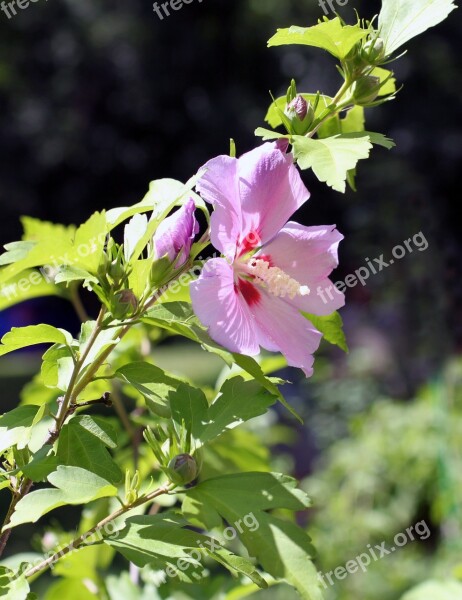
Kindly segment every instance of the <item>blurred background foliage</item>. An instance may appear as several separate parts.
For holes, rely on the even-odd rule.
[[[328,600],[399,600],[404,592],[425,579],[460,577],[461,478],[461,364],[454,357],[460,350],[462,337],[459,190],[462,143],[462,69],[461,10],[408,46],[410,52],[395,65],[398,80],[406,85],[396,101],[368,111],[369,129],[389,134],[398,144],[394,151],[375,150],[371,161],[360,164],[357,193],[338,194],[319,184],[309,172],[303,175],[313,197],[297,217],[305,224],[336,223],[346,237],[341,247],[337,281],[364,265],[366,259],[390,255],[392,248],[422,230],[430,246],[424,253],[416,251],[347,293],[347,306],[342,311],[351,354],[324,349],[318,358],[315,378],[306,382],[290,369],[281,374],[295,383],[283,392],[306,420],[299,428],[279,409],[245,430],[223,438],[204,463],[208,474],[241,468],[290,470],[303,481],[315,505],[306,522],[319,554],[318,566],[324,573],[354,557],[368,545],[387,540],[424,518],[433,532],[429,540],[415,542],[359,573],[337,582]],[[268,90],[280,96],[294,76],[301,91],[335,92],[340,81],[329,55],[302,47],[266,49],[266,41],[278,27],[313,24],[324,15],[316,0],[206,0],[189,5],[160,22],[148,0],[58,0],[33,4],[10,20],[0,12],[0,200],[1,204],[0,243],[20,239],[19,216],[26,214],[53,221],[80,223],[95,210],[134,203],[143,197],[150,180],[165,176],[186,180],[209,158],[228,151],[230,137],[234,137],[240,154],[258,143],[252,131],[262,123],[270,100]],[[58,298],[32,301],[0,313],[0,330],[45,321],[75,330],[79,324],[70,307]],[[213,386],[222,366],[193,352],[192,347],[168,344],[154,351],[155,361],[174,372],[180,370],[206,386]],[[21,388],[39,366],[39,356],[27,353],[1,361],[2,411],[15,405]],[[354,21],[354,9],[367,18],[378,12],[379,2],[352,0],[338,12]],[[209,591],[176,590],[174,598],[213,598],[232,582],[211,581]],[[111,600],[129,597],[130,581],[113,575]],[[430,584],[405,600],[437,600]],[[291,597],[288,588],[263,592],[266,598]],[[228,600],[236,600],[251,591],[232,589]],[[22,548],[30,536],[27,530],[12,551]],[[236,435],[244,453],[238,456],[233,450]],[[71,528],[74,515],[62,512]]]

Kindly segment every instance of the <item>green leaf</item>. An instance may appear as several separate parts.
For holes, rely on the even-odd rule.
[[[118,378],[134,387],[137,391],[141,393],[146,400],[148,405],[154,413],[169,418],[170,414],[169,397],[172,392],[176,391],[182,382],[180,380],[168,375],[160,368],[145,362],[135,362],[126,365],[117,370],[115,374]]]
[[[74,364],[71,351],[69,347],[55,344],[44,353],[41,369],[41,375],[43,384],[48,387],[53,388],[57,388],[62,391],[67,390],[74,368]]]
[[[115,447],[114,433],[108,434],[107,429],[102,429],[101,424],[96,422],[90,417],[76,417],[63,427],[59,437],[57,451],[57,458],[60,464],[72,467],[79,467],[95,474],[114,485],[119,484],[123,478],[122,472],[110,455],[106,447]]]
[[[287,134],[283,134],[273,131],[260,127],[254,131],[255,136],[260,137],[265,141],[283,138],[288,138]]]
[[[139,242],[146,233],[148,222],[146,215],[136,214],[132,218],[124,228],[124,256],[127,263],[129,263],[132,256]]]
[[[0,266],[11,264],[25,258],[29,252],[34,246],[36,242],[30,241],[19,241],[15,242],[11,242],[3,247],[8,251],[0,255]]]
[[[232,571],[244,574],[261,587],[267,587],[266,583],[249,560],[235,555],[221,547],[218,542],[206,536],[185,528],[188,524],[182,516],[170,511],[159,515],[154,515],[134,517],[127,519],[124,529],[120,530],[116,538],[103,540],[108,544],[115,548],[129,560],[140,567],[149,565],[153,568],[162,569],[173,568],[174,572],[179,575],[181,571],[188,579],[188,570],[193,571],[195,565],[200,567],[200,556],[206,554]],[[194,576],[189,575],[190,581],[194,581]]]
[[[53,584],[48,588],[43,600],[95,600],[102,597],[91,592],[85,583],[75,578],[65,578]]]
[[[152,211],[160,218],[166,210],[167,214],[173,207],[177,203],[187,200],[188,192],[193,188],[176,180],[166,178],[152,181],[149,186],[149,190],[142,201],[130,207],[115,208],[107,211],[106,216],[110,229],[114,228],[136,214]]]
[[[142,321],[148,324],[157,326],[192,340],[200,344],[204,350],[214,353],[224,360],[229,367],[236,364],[245,371],[250,374],[270,392],[275,395],[279,400],[298,420],[302,421],[300,417],[296,412],[285,400],[281,392],[272,380],[266,377],[257,362],[251,357],[229,352],[214,342],[210,337],[195,315],[190,304],[185,302],[172,302],[157,305],[146,314]]]
[[[87,271],[78,267],[65,265],[60,267],[53,281],[57,284],[62,283],[66,283],[66,284],[77,281],[85,281],[94,283],[98,283],[98,279],[92,275]]]
[[[343,25],[339,17],[333,19],[320,22],[316,25],[311,27],[305,28],[294,26],[287,29],[278,29],[277,33],[268,41],[268,47],[275,46],[297,44],[312,46],[326,50],[338,59],[343,60],[356,44],[367,36],[369,31],[361,28],[359,24],[353,26],[347,25]]]
[[[90,218],[77,229],[71,251],[62,264],[66,264],[78,267],[95,275],[97,274],[106,241],[106,235],[108,231],[105,212],[95,212]]]
[[[3,600],[28,600],[30,589],[29,585],[25,577],[13,578],[15,577],[15,573],[6,567],[0,566],[0,598]]]
[[[462,584],[457,581],[435,581],[426,582],[406,593],[400,600],[453,600],[462,598]]]
[[[457,7],[452,0],[382,0],[382,8],[379,17],[378,28],[381,36],[384,40],[387,55],[391,55],[406,42],[445,20],[450,13]]]
[[[349,352],[343,328],[343,322],[339,313],[335,312],[327,316],[317,316],[302,312],[302,313],[312,324],[316,329],[322,333],[326,341],[334,345],[336,345],[346,352]]]
[[[392,75],[391,71],[380,67],[376,67],[370,74],[372,76],[379,77],[381,82],[387,80],[387,82],[380,88],[379,97],[388,95],[393,94],[397,91],[396,84],[396,79]]]
[[[379,145],[387,149],[391,149],[396,146],[394,141],[383,134],[375,132],[366,131],[362,134],[348,134],[352,137],[358,138],[359,137],[368,137],[371,142],[375,145]]]
[[[109,347],[117,344],[119,338],[114,338],[116,330],[112,328],[101,331],[93,343],[90,350],[87,355],[82,367],[86,368],[90,365],[97,359],[99,355]],[[79,339],[79,349],[81,355],[84,352],[94,330],[96,322],[94,321],[88,321],[82,324]]]
[[[25,448],[30,440],[31,429],[39,412],[40,407],[31,405],[20,406],[5,414],[0,417],[0,454],[10,447],[17,445],[19,449]]]
[[[91,472],[79,467],[65,466],[60,465],[56,470],[48,476],[48,480],[54,487],[31,492],[19,501],[9,523],[4,528],[12,528],[24,523],[35,523],[40,517],[58,507],[66,505],[74,505],[85,504],[95,499],[117,495],[117,489],[106,480]]]
[[[294,155],[301,169],[312,168],[319,181],[326,183],[335,190],[344,193],[346,188],[346,182],[348,171],[355,168],[359,160],[368,158],[373,145],[368,136],[354,137],[350,135],[339,135],[323,139],[313,139],[300,136],[293,136],[293,143]]]
[[[67,332],[61,329],[58,329],[50,325],[43,324],[35,326],[17,327],[12,328],[10,332],[6,333],[1,340],[2,344],[0,347],[0,357],[10,352],[33,345],[50,343],[69,344],[72,340],[72,336]]]
[[[0,311],[24,301],[39,297],[54,296],[60,295],[60,290],[46,279],[40,271],[33,269],[29,269],[19,273],[0,286]]]
[[[223,476],[208,480],[187,491],[183,506],[183,514],[196,525],[208,528],[221,526],[223,520],[235,529],[250,555],[256,558],[266,571],[274,577],[285,580],[294,586],[305,600],[321,600],[322,596],[316,570],[310,559],[315,554],[310,539],[303,530],[292,523],[280,520],[265,511],[281,508],[297,511],[309,506],[309,500],[303,492],[296,489],[296,481],[284,475],[254,472]]]
[[[181,385],[178,390],[170,395],[170,402],[172,413],[172,418],[181,426],[183,421],[195,439],[197,448],[215,439],[227,431],[236,427],[246,421],[266,413],[267,409],[276,402],[277,396],[270,393],[259,383],[255,381],[245,381],[240,377],[235,377],[225,382],[213,403],[209,406],[203,392],[186,385]]]
[[[264,578],[259,574],[252,562],[248,559],[234,554],[223,548],[214,552],[208,551],[208,554],[218,562],[225,566],[228,570],[245,575],[255,583],[260,588],[264,589],[268,587],[268,585]]]

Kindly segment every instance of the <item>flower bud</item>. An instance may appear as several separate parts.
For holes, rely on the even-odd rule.
[[[124,278],[125,272],[120,260],[116,259],[111,262],[108,269],[108,273],[114,282],[118,283]]]
[[[132,290],[128,289],[116,293],[112,304],[111,311],[113,315],[116,319],[122,319],[126,317],[130,316],[137,310],[138,306],[138,301]]]
[[[364,106],[374,101],[379,95],[381,84],[380,78],[375,76],[366,76],[358,80],[353,87],[353,99],[357,105]]]
[[[385,44],[382,38],[376,38],[365,43],[362,49],[361,54],[362,58],[371,65],[377,64],[383,59],[385,58]]]
[[[285,114],[289,119],[291,123],[292,133],[299,135],[305,135],[308,131],[314,119],[314,111],[311,102],[307,101],[303,96],[297,95],[290,103],[286,105]]]
[[[171,262],[177,261],[175,267],[180,267],[187,261],[195,235],[199,232],[199,226],[194,214],[195,208],[194,201],[191,199],[173,214],[164,220],[158,227],[153,239],[157,260],[167,255]]]
[[[173,483],[180,485],[186,485],[192,482],[198,476],[198,467],[195,460],[190,454],[185,453],[176,456],[170,461],[168,466],[169,472],[169,476]]]

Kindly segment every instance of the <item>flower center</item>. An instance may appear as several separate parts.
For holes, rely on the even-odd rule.
[[[308,286],[302,285],[296,280],[292,278],[280,268],[271,266],[268,261],[256,258],[251,258],[247,264],[247,272],[252,275],[274,296],[283,298],[287,296],[292,300],[297,296],[305,296],[309,294],[310,290]]]

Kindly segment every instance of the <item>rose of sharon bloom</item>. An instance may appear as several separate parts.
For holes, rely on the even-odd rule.
[[[163,220],[156,230],[153,240],[157,259],[167,255],[171,262],[177,259],[175,266],[180,267],[185,263],[189,255],[194,238],[199,230],[199,226],[194,214],[195,208],[195,203],[191,198],[183,206],[170,216]]]
[[[285,154],[273,144],[265,144],[237,159],[221,155],[204,165],[206,171],[196,187],[203,198],[214,206],[211,222],[211,241],[225,257],[212,259],[207,262],[199,278],[191,284],[191,296],[194,310],[214,340],[231,351],[252,356],[257,355],[262,347],[270,351],[279,351],[285,356],[289,365],[302,368],[308,377],[312,374],[313,354],[318,348],[322,335],[299,311],[320,315],[329,315],[344,304],[344,295],[335,291],[327,303],[316,291],[333,286],[327,277],[338,264],[337,248],[343,237],[333,226],[306,227],[286,220],[309,198],[309,193],[303,183],[290,154]]]

